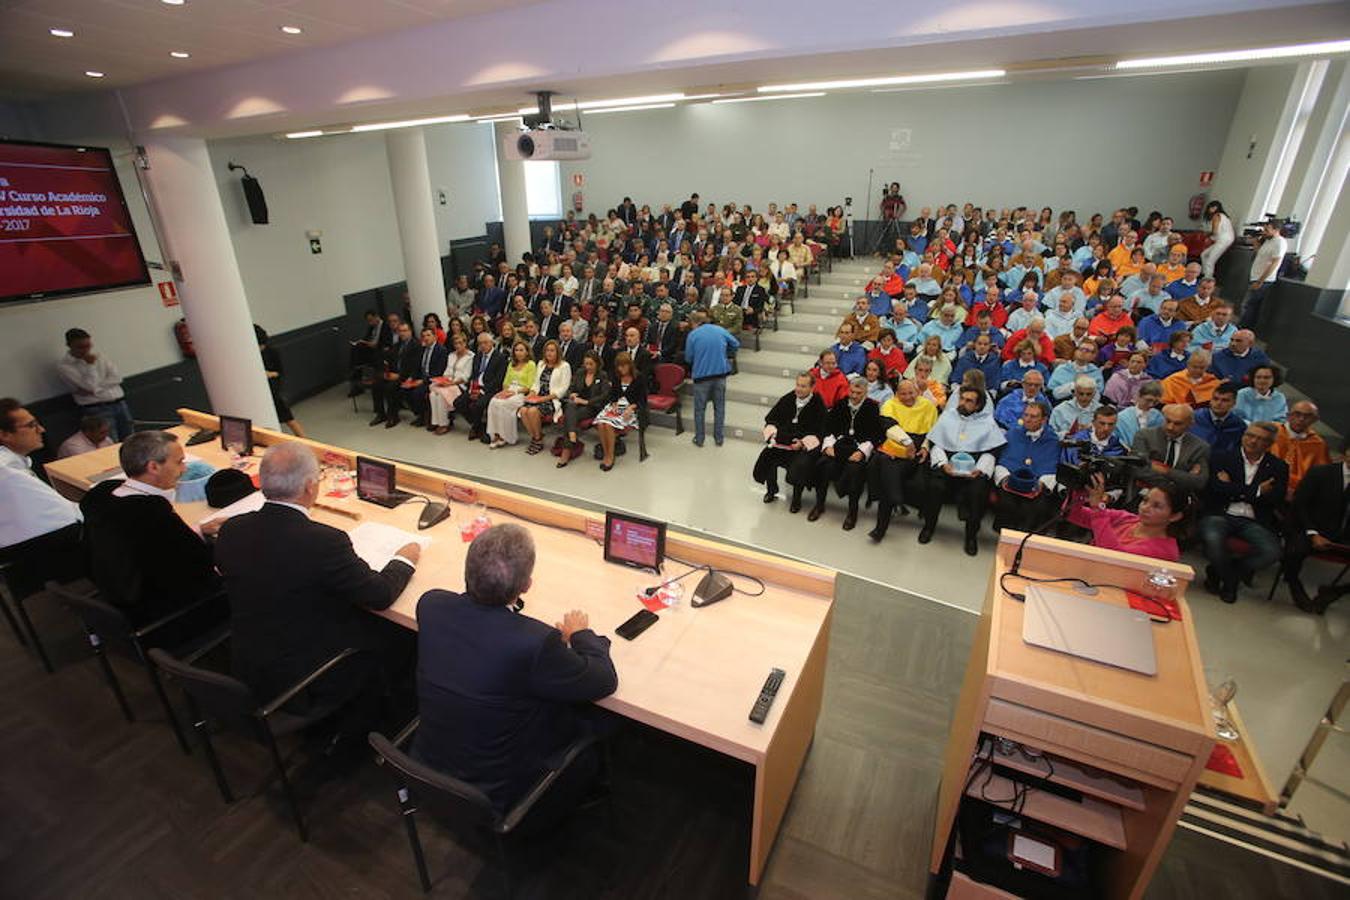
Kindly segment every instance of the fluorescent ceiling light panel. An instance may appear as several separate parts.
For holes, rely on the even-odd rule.
[[[288,35],[298,35],[304,31],[301,27],[293,25],[284,25],[279,27],[279,30]]]
[[[1117,61],[1115,69],[1131,69],[1197,65],[1249,61],[1257,61],[1350,52],[1350,39],[1315,43],[1249,49],[1139,58]]]
[[[64,28],[58,28],[54,27],[49,29],[49,33],[53,36],[61,38],[71,38],[75,36],[75,32],[72,30]]]
[[[473,117],[473,121],[478,122],[490,122],[501,121],[518,120],[522,117],[520,113],[507,113],[503,114],[498,114]]]
[[[105,77],[105,73],[99,71],[91,70],[87,70],[84,74],[89,77],[94,78],[101,78]]]
[[[1007,74],[1003,68],[954,72],[857,79],[766,85],[756,88],[759,93],[797,92],[915,84],[923,84],[940,82],[1002,78]]]
[[[670,103],[662,103],[646,104],[633,106],[611,107],[596,109],[591,112],[592,115],[606,113],[660,109],[673,108],[676,104],[672,102]]]
[[[825,96],[825,91],[799,93],[728,98],[712,100],[712,104],[725,104],[787,99],[805,98]]]
[[[462,114],[386,122],[370,123],[353,126],[350,130],[357,133],[437,124],[469,121],[469,116]]]
[[[190,53],[185,51],[171,51],[169,55],[174,58],[179,59],[186,59],[190,58]]]
[[[326,133],[321,130],[309,130],[307,131],[302,131],[287,133],[284,136],[289,139],[301,139],[322,136]]]

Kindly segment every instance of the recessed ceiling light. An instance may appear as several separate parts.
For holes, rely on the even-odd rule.
[[[294,25],[284,25],[280,27],[280,31],[289,35],[298,35],[302,33],[302,28]]]
[[[716,99],[711,101],[712,104],[726,104],[788,99],[811,98],[825,96],[826,92],[812,92],[756,96]]]
[[[163,3],[167,5],[179,6],[184,4],[185,0],[162,0]]]
[[[299,139],[310,138],[325,135],[324,130],[309,130],[286,133],[285,137],[289,139]]]
[[[61,38],[70,38],[75,36],[75,32],[69,29],[53,27],[49,29],[49,33],[53,36]]]
[[[655,103],[630,106],[608,107],[592,110],[589,114],[594,115],[607,113],[637,111],[646,110],[671,108],[675,107],[676,103]]]
[[[100,78],[105,77],[105,73],[98,71],[90,70],[86,70],[84,74],[89,77],[94,78]]]
[[[186,59],[190,58],[190,53],[185,51],[171,51],[169,55],[174,58],[179,59]]]

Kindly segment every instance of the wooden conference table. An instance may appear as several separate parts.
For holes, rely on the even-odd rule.
[[[621,715],[754,765],[755,787],[748,881],[758,884],[812,738],[821,704],[836,572],[707,539],[672,533],[667,536],[667,555],[762,579],[767,590],[756,598],[741,594],[699,610],[687,605],[698,574],[686,579],[685,599],[660,614],[662,620],[632,642],[614,637],[611,653],[620,679],[616,693],[598,704]],[[397,464],[399,487],[443,499],[447,485],[472,490],[488,507],[493,523],[518,522],[530,529],[537,546],[537,564],[523,613],[552,624],[574,607],[587,612],[594,631],[607,635],[640,608],[634,592],[659,580],[649,574],[605,562],[593,534],[602,533],[604,515],[408,465]],[[452,503],[452,517],[419,535],[432,538],[407,589],[384,615],[415,629],[417,600],[430,588],[464,590],[463,568],[467,547],[458,527],[471,513],[467,504]],[[313,519],[348,531],[361,522],[379,522],[414,532],[423,504],[413,502],[391,510],[352,497],[341,499],[321,495],[320,502],[355,513],[359,519],[316,508]],[[77,499],[103,474],[118,466],[116,446],[49,463],[45,468],[55,487],[66,495]],[[341,460],[354,467],[355,452],[255,427],[257,447],[292,441],[311,447],[323,463]],[[772,667],[783,668],[787,675],[764,726],[751,723],[747,715]],[[178,411],[185,425],[170,429],[184,440],[198,428],[218,429],[216,417],[185,409]],[[218,440],[185,449],[221,469],[231,464]],[[178,512],[192,525],[213,512],[204,502],[178,504]],[[667,562],[665,578],[685,569],[672,561]],[[256,473],[258,448],[248,470]]]

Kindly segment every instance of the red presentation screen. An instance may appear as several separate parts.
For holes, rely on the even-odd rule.
[[[108,149],[17,142],[0,142],[0,301],[11,301],[145,284],[150,280]]]

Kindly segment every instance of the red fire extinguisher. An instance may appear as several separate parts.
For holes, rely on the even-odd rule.
[[[181,318],[173,325],[173,331],[181,352],[185,358],[195,358],[195,349],[188,325],[185,318]]]

